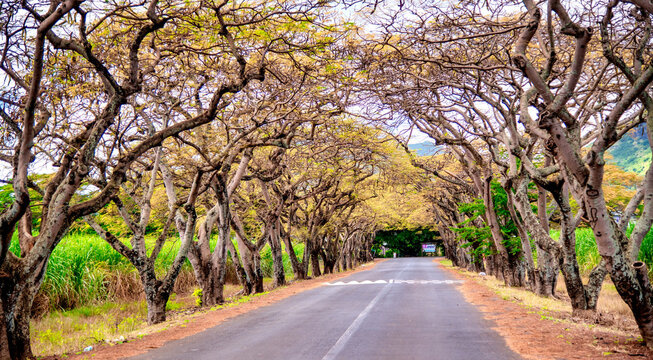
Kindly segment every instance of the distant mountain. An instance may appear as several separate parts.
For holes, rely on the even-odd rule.
[[[646,124],[643,124],[631,130],[611,148],[608,152],[607,162],[614,164],[627,171],[634,172],[642,176],[644,176],[652,160],[652,156],[646,131]],[[418,156],[427,156],[437,154],[441,146],[437,146],[433,142],[425,141],[420,143],[408,144],[409,149],[415,151]]]
[[[652,159],[652,156],[646,131],[646,124],[642,124],[630,131],[607,151],[612,157],[607,157],[607,162],[614,164],[627,171],[631,171],[644,176]]]
[[[416,152],[418,156],[428,156],[437,154],[438,150],[442,147],[435,145],[434,143],[427,141],[425,141],[420,143],[408,144],[409,149]]]

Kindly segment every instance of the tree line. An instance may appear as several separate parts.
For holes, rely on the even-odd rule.
[[[332,17],[336,4],[319,1],[111,1],[55,0],[46,4],[34,1],[3,1],[0,6],[2,88],[0,92],[0,158],[4,183],[11,186],[11,198],[3,200],[0,218],[0,359],[30,359],[30,312],[52,252],[71,228],[95,232],[133,265],[140,278],[147,305],[147,321],[151,324],[165,321],[165,307],[184,262],[189,260],[201,292],[201,304],[207,306],[222,303],[227,260],[230,256],[245,294],[264,292],[260,253],[266,244],[272,249],[274,287],[286,284],[281,251],[288,253],[295,280],[351,268],[371,259],[371,245],[377,225],[366,200],[375,196],[392,151],[387,135],[348,114],[350,86],[342,86],[351,78],[349,34],[355,30],[353,24]],[[154,266],[165,244],[177,242],[173,264],[163,273]],[[292,246],[304,244],[303,258],[298,258]],[[19,251],[8,251],[14,241]]]
[[[400,10],[387,9],[375,22],[378,34],[370,39],[360,58],[380,60],[369,65],[369,74],[360,91],[376,99],[377,113],[387,112],[387,124],[409,123],[408,131],[424,132],[440,147],[436,156],[412,160],[442,185],[432,199],[447,255],[456,265],[496,275],[510,286],[523,286],[543,296],[555,296],[557,276],[561,272],[575,314],[595,312],[600,289],[607,275],[631,310],[647,347],[653,347],[653,293],[646,264],[638,259],[642,241],[653,225],[653,172],[650,167],[643,178],[620,189],[625,201],[614,201],[614,181],[619,179],[605,162],[610,148],[633,128],[645,126],[650,142],[653,126],[651,28],[653,7],[649,1],[592,1],[580,3],[551,0],[536,2],[526,0],[517,2],[508,1],[432,3],[418,2]],[[577,262],[575,230],[581,226],[591,227],[602,259],[584,282]],[[550,236],[552,226],[561,231],[559,240]]]

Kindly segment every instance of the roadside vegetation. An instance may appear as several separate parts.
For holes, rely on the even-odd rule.
[[[578,263],[582,274],[586,276],[590,274],[592,269],[599,265],[601,259],[595,239],[593,231],[589,228],[580,228],[575,231],[576,241],[576,254],[578,259]],[[653,233],[648,233],[644,238],[641,247],[638,259],[646,264],[649,269],[649,276],[653,275]],[[551,235],[553,239],[558,240],[560,236],[560,231],[552,228]],[[633,227],[631,224],[626,233],[628,235],[632,234]]]

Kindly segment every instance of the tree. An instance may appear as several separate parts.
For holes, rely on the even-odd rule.
[[[165,321],[166,306],[194,236],[197,217],[195,210],[195,203],[199,194],[207,189],[199,189],[203,174],[198,170],[192,178],[192,184],[184,202],[183,207],[187,214],[180,246],[171,266],[167,271],[164,277],[160,280],[156,273],[155,262],[169,236],[169,231],[179,204],[173,199],[168,200],[168,219],[152,247],[148,250],[148,245],[146,239],[146,232],[152,216],[152,201],[156,188],[157,176],[160,170],[163,174],[165,186],[170,188],[173,184],[167,177],[166,170],[161,171],[162,163],[162,149],[158,148],[155,157],[149,165],[152,169],[143,183],[140,178],[129,181],[130,188],[126,195],[127,199],[122,199],[120,195],[116,195],[112,201],[116,207],[123,221],[131,232],[130,247],[126,245],[109,230],[105,229],[90,216],[86,216],[85,220],[96,232],[137,269],[143,286],[148,311],[147,316],[147,324],[155,324]],[[131,208],[125,205],[125,200],[135,204]],[[137,174],[145,169],[133,168]],[[175,189],[170,189],[168,193],[174,193]]]
[[[226,73],[235,68],[230,77],[212,79],[194,89],[202,88],[209,102],[192,116],[172,119],[146,124],[138,114],[138,95],[156,84],[158,66],[170,59],[159,52],[168,45],[170,37],[152,35],[164,32],[166,24],[181,21],[184,15],[182,9],[171,7],[160,9],[157,1],[132,6],[100,7],[70,1],[65,3],[53,2],[45,14],[38,13],[41,9],[24,2],[20,11],[14,6],[10,25],[5,32],[6,44],[23,44],[3,53],[2,70],[12,82],[16,98],[28,93],[29,102],[2,101],[13,110],[3,112],[3,122],[14,135],[14,139],[24,138],[17,147],[7,149],[2,159],[14,169],[18,200],[10,209],[3,225],[3,241],[12,235],[16,216],[25,204],[23,184],[34,187],[43,197],[39,229],[21,228],[20,255],[9,253],[1,267],[4,277],[0,286],[4,321],[0,323],[5,357],[26,358],[31,356],[29,345],[29,318],[32,301],[42,281],[49,255],[75,220],[98,211],[114,199],[132,164],[149,151],[159,146],[165,139],[214,120],[226,96],[240,90],[253,80],[263,78],[263,64],[251,68],[236,47],[229,47],[229,34],[223,30],[216,35],[225,38],[226,49],[223,62]],[[28,164],[35,158],[56,170],[44,187],[37,187],[27,179]],[[34,48],[36,53],[34,84],[28,86],[22,81],[28,70],[21,67],[30,56],[25,51]],[[72,23],[54,30],[56,21],[69,12]],[[38,147],[39,153],[30,155],[34,143],[31,139],[44,139]],[[36,38],[27,35],[31,26],[40,27]],[[38,91],[41,80],[47,80],[46,91]],[[38,110],[40,125],[34,126],[35,114]],[[93,189],[91,196],[79,194]],[[118,24],[129,25],[126,32]],[[15,117],[23,118],[22,127]],[[49,59],[44,60],[46,46]],[[26,24],[16,30],[15,24]],[[136,118],[132,121],[122,121],[127,118]],[[146,51],[143,44],[151,45]]]
[[[620,71],[628,80],[630,84],[619,83],[618,91],[622,94],[603,112],[607,115],[601,118],[601,127],[597,130],[597,136],[588,153],[583,157],[576,133],[582,124],[570,114],[569,103],[586,66],[591,59],[587,58],[587,45],[592,37],[592,29],[572,21],[565,7],[558,1],[550,1],[551,10],[548,14],[548,32],[553,34],[552,17],[557,16],[561,26],[558,30],[561,34],[575,38],[576,46],[573,59],[562,88],[557,94],[553,94],[548,84],[542,80],[535,67],[525,53],[525,49],[539,26],[541,11],[530,3],[526,4],[531,16],[529,26],[523,30],[515,48],[514,62],[533,85],[544,105],[539,112],[538,126],[545,130],[554,144],[567,171],[578,182],[582,200],[602,257],[619,293],[632,310],[643,338],[649,348],[653,346],[653,289],[650,285],[645,265],[640,262],[630,263],[639,251],[641,231],[629,240],[611,217],[607,207],[603,190],[605,167],[604,153],[625,133],[624,128],[629,129],[640,123],[642,119],[628,114],[629,109],[640,100],[650,117],[650,111],[645,107],[650,98],[645,89],[653,79],[653,66],[643,65],[644,47],[648,40],[648,31],[645,25],[643,37],[637,32],[630,33],[638,47],[635,51],[635,60],[631,70],[622,59],[615,55],[614,48],[622,45],[609,32],[619,23],[625,24],[627,29],[629,23],[616,21],[614,10],[619,4],[618,0],[605,5],[600,25],[603,53],[609,63]],[[650,23],[650,15],[644,2],[633,2],[639,5],[635,12],[641,12],[641,17],[635,16],[636,20],[645,24]],[[648,214],[643,214],[636,225],[649,231],[652,219]],[[614,31],[628,30],[621,28]]]

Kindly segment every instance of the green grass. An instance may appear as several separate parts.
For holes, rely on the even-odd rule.
[[[50,257],[41,291],[47,298],[49,302],[49,309],[66,309],[73,308],[79,305],[111,300],[113,291],[109,288],[110,278],[117,272],[129,273],[134,271],[128,261],[113,249],[97,235],[83,234],[72,234],[65,237],[55,249]]]
[[[81,306],[75,309],[62,311],[54,311],[39,319],[33,319],[31,324],[32,348],[37,358],[43,356],[62,355],[61,358],[65,358],[69,355],[78,352],[85,347],[108,341],[112,343],[120,342],[121,336],[127,341],[136,338],[140,338],[147,334],[157,332],[174,324],[184,327],[194,315],[180,314],[168,314],[168,322],[156,325],[148,326],[145,320],[147,310],[145,301],[134,301],[104,302],[100,304]],[[212,308],[211,310],[234,307],[269,293],[265,292],[247,296],[237,296],[238,285],[226,285],[225,294],[228,298],[226,303]],[[185,310],[195,306],[192,296],[177,296],[173,294],[167,305],[167,310]],[[265,278],[266,283],[272,280]]]
[[[32,336],[32,348],[37,356],[59,355],[79,350],[87,346],[118,338],[145,326],[146,307],[144,301],[121,302],[117,303],[108,301],[98,305],[81,306],[75,309],[66,311],[53,311],[40,320],[33,320],[30,328]]]
[[[440,264],[447,267],[451,267],[453,266],[452,261],[447,259],[444,259],[440,261]]]
[[[264,277],[273,277],[273,262],[271,250],[267,243],[263,249],[262,249],[260,254],[261,258],[261,270]],[[282,255],[282,260],[286,276],[293,276],[292,266],[284,245],[282,245],[283,252]],[[302,260],[304,249],[304,244],[293,244],[293,250],[301,262]]]
[[[576,253],[580,269],[582,273],[587,274],[596,266],[599,264],[601,258],[599,254],[598,249],[592,229],[588,228],[578,228],[576,231]],[[649,232],[644,239],[639,254],[639,260],[645,262],[650,271],[653,267],[653,232]],[[551,230],[551,236],[555,239],[559,239],[560,234],[559,230]],[[630,236],[634,226],[630,225],[626,233]]]
[[[133,293],[134,287],[138,282],[138,274],[132,265],[95,233],[71,233],[64,237],[50,257],[41,289],[36,302],[37,312],[72,309],[87,305],[120,300],[120,293]],[[171,239],[164,246],[156,262],[156,271],[162,277],[174,260],[180,245],[179,239]],[[271,277],[273,272],[273,263],[270,249],[267,244],[261,253],[261,268],[265,277]],[[284,249],[283,258],[285,273],[289,278],[293,274],[289,258]],[[298,257],[303,256],[304,244],[298,244],[293,247]],[[15,253],[19,253],[18,240],[15,236],[10,248]],[[148,249],[152,247],[155,237],[147,238]],[[187,260],[182,271],[192,271],[190,264]],[[216,238],[212,238],[211,247],[215,246]],[[120,286],[132,288],[116,289]]]

